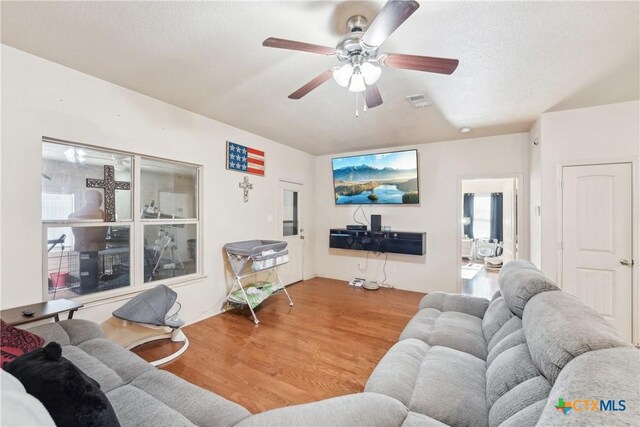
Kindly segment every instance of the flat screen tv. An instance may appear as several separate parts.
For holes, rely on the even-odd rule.
[[[332,159],[335,201],[336,205],[361,204],[419,204],[419,199],[417,150],[409,150],[336,158]]]

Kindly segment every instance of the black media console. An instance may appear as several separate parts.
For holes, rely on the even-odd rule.
[[[330,248],[344,249],[414,255],[424,255],[426,252],[426,233],[422,232],[375,231],[369,231],[338,229],[330,229]]]

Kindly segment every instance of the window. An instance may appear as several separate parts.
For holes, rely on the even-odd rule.
[[[474,198],[474,207],[473,230],[474,237],[479,238],[490,238],[491,203],[491,199],[489,195],[478,195],[476,194]]]
[[[283,192],[283,236],[294,236],[298,234],[298,192],[285,189]]]
[[[198,169],[194,166],[142,158],[141,163],[141,183],[140,188],[142,208],[141,219],[144,229],[144,249],[145,267],[144,278],[145,282],[197,273],[197,237],[198,233],[197,220]]]
[[[198,184],[199,170],[197,166],[155,159],[101,149],[73,145],[45,139],[43,143],[42,162],[42,210],[46,296],[50,298],[71,297],[96,293],[161,280],[165,283],[173,277],[195,274],[199,271],[196,259],[199,229],[198,200]],[[141,176],[139,185],[133,181],[135,176]],[[141,215],[133,215],[133,211],[140,211]]]

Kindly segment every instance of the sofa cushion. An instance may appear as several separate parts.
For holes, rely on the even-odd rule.
[[[636,348],[614,348],[591,351],[577,357],[568,363],[560,373],[551,391],[541,416],[539,424],[546,426],[585,425],[614,426],[626,426],[637,425],[640,418],[640,398],[639,394],[640,370],[640,353]],[[556,408],[561,397],[566,404],[577,399],[599,399],[615,401],[617,411],[595,411],[577,410],[584,405],[569,410],[567,414]],[[625,410],[621,411],[620,400],[624,400]]]
[[[154,369],[140,375],[129,384],[149,394],[163,404],[175,410],[186,417],[189,421],[199,426],[223,426],[232,425],[251,415],[249,411],[240,406],[204,389],[187,382],[168,372]]]
[[[381,393],[399,400],[411,411],[450,425],[487,425],[488,417],[485,383],[485,361],[461,351],[439,346],[431,347],[416,339],[407,339],[396,343],[384,357],[374,371],[366,385],[365,391]]]
[[[527,380],[540,375],[540,373],[534,364],[529,353],[526,343],[522,343],[507,350],[500,354],[488,368],[486,374],[487,382],[486,386],[487,392],[487,402],[490,407],[502,396],[515,387]]]
[[[79,319],[74,319],[71,321],[64,321],[39,325],[28,330],[44,338],[47,343],[54,341],[62,345],[75,345],[94,338],[105,338],[105,335],[98,324],[90,321]]]
[[[447,425],[443,423],[425,415],[419,413],[413,412],[409,412],[401,427],[446,427]]]
[[[546,400],[541,400],[536,402],[517,412],[501,424],[500,427],[531,427],[536,426],[543,410],[545,409]]]
[[[72,345],[66,345],[62,347],[62,353],[65,358],[71,361],[80,369],[99,383],[103,392],[107,392],[117,387],[124,385],[125,383],[121,376],[109,366],[101,362],[80,348]]]
[[[551,388],[547,380],[542,376],[538,375],[520,383],[501,396],[496,401],[491,407],[489,413],[489,426],[498,426],[521,411],[526,411],[525,415],[534,409],[530,407],[539,402],[546,402],[548,396]],[[538,410],[536,422],[544,406],[537,405]],[[527,415],[529,417],[535,414]]]
[[[498,297],[490,303],[490,305],[482,321],[482,330],[486,343],[489,343],[493,337],[514,315],[508,307],[503,297]]]
[[[414,387],[424,359],[431,346],[420,340],[410,338],[397,342],[383,357],[366,383],[364,392],[372,392],[381,393],[394,398],[406,405],[410,402]]]
[[[503,324],[500,328],[491,338],[488,342],[487,350],[489,354],[494,349],[496,345],[502,341],[505,338],[514,332],[522,329],[522,322],[520,318],[514,315],[507,322]]]
[[[489,301],[485,298],[459,294],[454,294],[442,292],[432,292],[423,297],[419,304],[419,310],[426,308],[434,308],[442,312],[449,311],[455,311],[471,315],[482,318],[489,305]]]
[[[380,394],[366,392],[332,398],[311,403],[291,406],[270,410],[247,418],[236,425],[240,427],[252,426],[259,427],[282,426],[296,427],[301,426],[355,426],[378,426],[382,427],[393,426],[400,426],[407,416],[407,408],[397,400]]]
[[[485,360],[487,353],[487,347],[482,330],[482,320],[475,316],[459,312],[451,311],[443,312],[433,308],[426,308],[419,311],[410,321],[400,335],[400,340],[411,338],[419,339],[432,346],[445,346],[471,354]]]
[[[578,300],[575,296],[560,292],[549,292],[540,294],[530,300],[525,309],[523,319],[523,327],[527,343],[533,360],[540,371],[553,385],[561,370],[574,358],[586,352],[617,347],[634,347],[616,332],[609,322],[600,316],[595,311]]]
[[[131,385],[127,385],[111,390],[106,394],[112,405],[120,421],[123,426],[195,426],[186,417],[170,407],[163,404],[152,396],[145,392]]]
[[[95,338],[83,342],[76,346],[76,347],[92,357],[96,364],[90,368],[87,374],[93,377],[95,373],[94,369],[102,369],[102,365],[107,367],[116,373],[126,385],[141,374],[155,369],[153,366],[135,354],[105,338]]]
[[[485,426],[488,422],[488,416],[485,385],[485,361],[469,354],[445,347],[432,347],[427,353],[421,367],[410,402],[408,406],[409,410],[423,414],[450,425],[461,426]]]
[[[505,351],[511,348],[526,342],[523,329],[520,328],[507,336],[501,340],[492,348],[487,357],[487,367],[489,367],[497,357]],[[520,318],[514,317],[518,319]]]
[[[558,287],[543,275],[533,264],[528,261],[522,260],[515,260],[508,263],[502,268],[498,278],[501,293],[509,309],[517,316],[522,317],[524,308],[529,300],[536,295],[543,292],[554,291],[559,291]]]

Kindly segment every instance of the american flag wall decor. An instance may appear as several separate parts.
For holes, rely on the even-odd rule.
[[[226,168],[228,169],[261,176],[265,176],[265,152],[258,150],[235,143],[227,141],[227,151]]]

